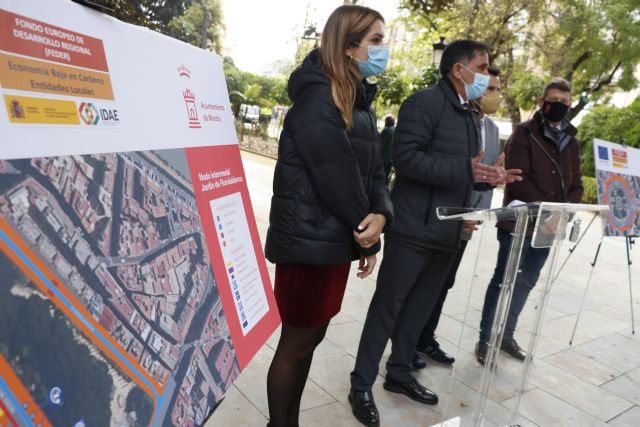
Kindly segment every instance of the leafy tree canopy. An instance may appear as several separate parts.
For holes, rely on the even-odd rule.
[[[224,28],[224,22],[221,4],[220,0],[91,0],[92,3],[105,7],[102,11],[128,23],[143,26],[194,45],[200,47],[217,52],[221,50],[220,36]]]
[[[489,46],[491,62],[501,67],[506,109],[513,123],[521,122],[520,111],[533,108],[545,82],[556,76],[564,77],[573,84],[574,106],[568,116],[573,119],[589,101],[606,100],[608,95],[616,90],[631,90],[639,85],[634,72],[640,61],[640,0],[569,0],[561,2],[549,0],[444,0],[440,1],[418,0],[405,0],[400,4],[410,13],[404,24],[420,30],[420,34],[413,42],[410,51],[431,52],[431,44],[441,35],[451,40],[459,38],[471,38],[483,41]]]

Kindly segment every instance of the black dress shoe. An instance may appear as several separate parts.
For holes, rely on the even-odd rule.
[[[445,352],[438,346],[427,346],[422,349],[418,349],[417,352],[429,357],[433,360],[440,363],[445,364],[452,364],[455,362],[455,358],[451,356]]]
[[[475,348],[475,352],[476,360],[483,366],[485,365],[487,354],[488,348],[488,344],[481,341],[478,341]]]
[[[411,364],[414,371],[420,370],[425,368],[427,365],[426,361],[416,353],[415,352],[411,363]]]
[[[519,360],[525,360],[526,356],[526,352],[522,349],[514,339],[504,339],[501,344],[501,350],[505,351],[506,353]]]
[[[387,377],[383,385],[383,388],[388,391],[395,393],[404,394],[413,400],[424,404],[435,405],[438,403],[438,395],[429,390],[417,382],[418,381],[414,378],[410,381],[405,383],[399,382]]]
[[[356,419],[366,426],[371,427],[378,427],[380,424],[379,414],[372,395],[371,391],[358,391],[351,389],[348,396],[348,400],[352,407],[352,412]]]
[[[427,367],[427,363],[426,360],[416,353],[414,353],[411,363],[411,366],[412,370],[417,371],[423,369]]]

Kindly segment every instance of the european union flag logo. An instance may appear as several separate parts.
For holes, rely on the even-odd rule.
[[[604,160],[608,161],[609,160],[608,149],[607,147],[602,146],[598,146],[598,157],[600,160]]]

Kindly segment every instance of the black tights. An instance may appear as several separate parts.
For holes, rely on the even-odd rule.
[[[314,351],[317,346],[324,338],[328,324],[317,327],[297,327],[283,323],[279,343],[269,370],[267,382],[268,401],[270,417],[270,427],[297,427],[301,399],[312,361]]]

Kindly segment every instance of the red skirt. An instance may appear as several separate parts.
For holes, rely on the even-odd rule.
[[[321,266],[298,264],[276,264],[276,269],[274,291],[282,322],[297,327],[315,327],[324,325],[340,311],[348,278],[351,262],[339,265]]]

